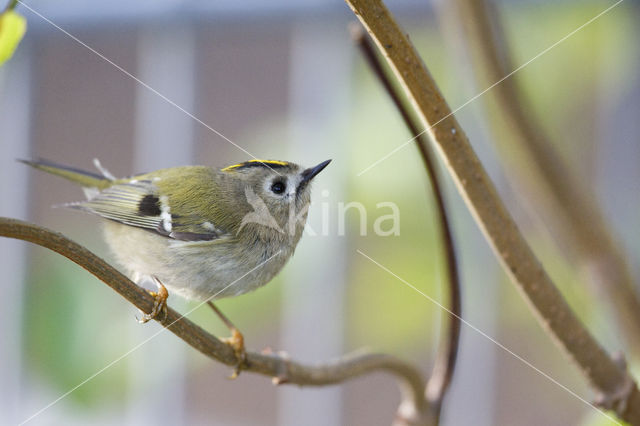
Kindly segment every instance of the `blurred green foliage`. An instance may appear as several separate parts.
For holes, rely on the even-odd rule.
[[[26,334],[24,351],[31,371],[41,377],[48,378],[52,386],[62,392],[73,388],[121,355],[126,349],[121,334],[122,318],[114,314],[122,311],[122,302],[117,295],[92,276],[74,264],[56,255],[38,252],[35,256],[31,277],[32,284],[28,286],[24,323]],[[70,398],[85,404],[98,405],[106,398],[120,399],[124,396],[121,390],[126,382],[127,371],[124,363],[115,363],[108,375],[99,375],[70,394]],[[128,321],[135,320],[129,316]]]
[[[595,154],[591,151],[596,136],[591,125],[596,122],[597,104],[610,97],[614,98],[629,90],[633,83],[634,57],[630,55],[627,43],[633,33],[634,13],[628,10],[629,5],[623,3],[596,21],[582,28],[576,33],[518,72],[518,80],[532,104],[537,117],[544,123],[546,131],[558,142],[557,149],[568,158],[574,158],[567,163],[579,172],[586,172],[581,166],[591,167],[589,155]],[[612,4],[595,1],[578,4],[573,3],[510,5],[504,10],[506,31],[516,66],[521,65],[587,22]]]
[[[630,426],[628,423],[618,419],[615,413],[611,411],[607,411],[607,415],[612,417],[616,420],[612,420],[606,417],[601,413],[594,410],[590,415],[586,416],[586,418],[582,424],[582,426]]]

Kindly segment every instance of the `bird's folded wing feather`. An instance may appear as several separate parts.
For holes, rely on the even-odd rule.
[[[68,204],[69,207],[80,209],[123,224],[150,230],[167,237],[178,240],[187,241],[207,241],[219,239],[228,235],[225,231],[218,228],[210,221],[192,213],[179,211],[172,207],[169,198],[158,195],[158,188],[149,180],[133,180],[127,182],[116,184],[99,192],[88,201]]]

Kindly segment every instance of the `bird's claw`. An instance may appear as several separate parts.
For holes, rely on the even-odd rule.
[[[152,310],[149,314],[144,313],[141,318],[138,318],[137,321],[142,324],[154,319],[161,313],[166,317],[168,312],[167,309],[167,304],[168,292],[164,286],[165,285],[160,284],[157,292],[149,291],[149,294],[154,297],[154,304]]]
[[[234,366],[234,370],[229,379],[236,379],[239,375],[242,368],[247,365],[247,358],[246,351],[244,343],[244,338],[241,332],[240,332],[235,328],[231,330],[231,337],[220,339],[225,343],[231,347],[234,351],[235,356],[237,361],[236,365]]]

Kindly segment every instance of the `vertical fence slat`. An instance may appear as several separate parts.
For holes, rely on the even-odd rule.
[[[294,26],[292,38],[290,100],[291,98],[291,160],[310,166],[330,158],[335,160],[315,181],[308,223],[318,236],[304,235],[287,272],[283,304],[282,347],[297,359],[312,362],[326,360],[342,354],[344,331],[343,297],[346,288],[347,256],[346,237],[337,237],[336,201],[345,199],[345,183],[341,176],[346,160],[345,151],[346,128],[340,120],[347,116],[351,60],[344,22],[325,23],[300,21]],[[279,405],[279,424],[283,426],[303,424],[309,426],[316,425],[341,424],[342,394],[340,386],[321,389],[282,389]],[[322,222],[329,220],[329,235],[323,235]],[[329,215],[323,213],[323,204],[330,202]],[[325,25],[334,25],[335,31],[328,32]]]
[[[28,169],[16,162],[15,158],[28,158],[30,150],[30,107],[31,95],[30,50],[27,44],[23,42],[14,56],[0,71],[0,144],[2,153],[0,157],[0,215],[9,217],[26,218],[28,202]],[[25,243],[0,237],[0,268],[2,272],[0,283],[0,424],[16,424],[22,420],[21,406],[22,332],[23,285],[26,275],[25,269],[27,249]]]
[[[127,421],[130,425],[147,424],[188,424],[185,408],[186,358],[188,349],[177,341],[162,334],[147,343],[132,355],[129,361],[130,371],[130,404]],[[194,107],[194,87],[195,43],[193,28],[186,26],[152,25],[142,29],[138,37],[137,54],[138,60],[137,75],[139,79],[191,113]],[[150,171],[160,168],[191,164],[193,160],[193,119],[141,85],[137,85],[136,94],[136,132],[134,166],[136,172]],[[132,345],[138,344],[156,332],[158,325],[154,323],[140,325],[132,322],[130,336]],[[184,303],[177,297],[170,297],[169,304],[183,311]]]

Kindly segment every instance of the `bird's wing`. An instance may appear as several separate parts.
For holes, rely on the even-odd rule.
[[[88,201],[68,204],[67,206],[89,212],[111,220],[132,226],[147,229],[169,238],[185,241],[209,241],[219,239],[229,234],[217,227],[209,220],[197,216],[185,206],[177,204],[173,207],[169,196],[160,196],[157,185],[151,180],[133,178],[127,181],[121,181],[99,192]]]

